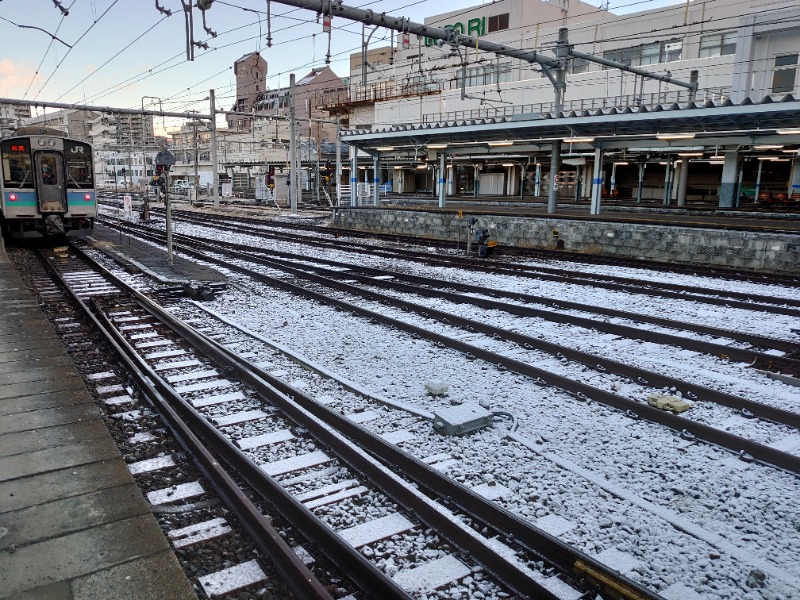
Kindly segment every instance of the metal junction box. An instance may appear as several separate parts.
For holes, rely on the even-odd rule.
[[[436,431],[441,434],[450,436],[461,435],[487,427],[491,426],[492,422],[492,414],[477,404],[463,404],[437,410],[434,414],[433,426]]]

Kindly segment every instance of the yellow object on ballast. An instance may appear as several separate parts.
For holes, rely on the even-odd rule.
[[[496,247],[497,243],[496,241],[490,241],[487,243],[487,247]]]
[[[692,407],[693,403],[672,395],[660,393],[653,393],[648,395],[647,401],[649,405],[660,409],[676,413],[680,413],[684,412]]]

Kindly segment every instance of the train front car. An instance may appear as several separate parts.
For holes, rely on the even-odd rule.
[[[80,237],[91,234],[97,211],[94,183],[92,150],[90,144],[64,137],[60,132],[35,128],[24,128],[17,131],[15,137],[0,140],[0,154],[2,162],[2,185],[0,189],[3,234],[15,238]]]

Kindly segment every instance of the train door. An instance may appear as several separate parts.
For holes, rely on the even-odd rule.
[[[37,192],[39,204],[39,208],[42,213],[67,212],[66,190],[63,179],[63,160],[60,153],[45,151],[36,152],[35,160],[37,179]]]

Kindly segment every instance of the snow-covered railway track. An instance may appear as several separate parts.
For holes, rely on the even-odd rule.
[[[685,439],[620,413],[540,385],[534,380],[461,352],[453,352],[395,325],[381,319],[392,309],[361,299],[364,319],[353,318],[349,304],[339,304],[342,313],[314,301],[277,291],[285,274],[271,268],[274,279],[261,286],[249,275],[241,279],[240,287],[251,294],[229,294],[216,308],[239,320],[254,320],[262,334],[286,338],[285,344],[306,349],[313,363],[330,365],[330,371],[344,371],[364,386],[407,400],[414,380],[433,375],[449,380],[452,398],[490,397],[492,408],[516,413],[521,431],[507,435],[477,434],[461,440],[420,434],[420,425],[405,427],[421,440],[403,442],[403,446],[422,459],[429,459],[456,479],[477,487],[485,473],[492,473],[500,505],[601,556],[610,565],[633,570],[632,575],[671,598],[690,597],[676,591],[678,580],[708,597],[789,597],[798,592],[798,577],[792,527],[797,512],[791,499],[798,492],[795,478],[755,463],[746,463],[717,448]],[[399,435],[385,425],[399,420],[394,417],[363,423],[377,432]],[[726,415],[717,425],[722,429],[755,422],[737,415]],[[786,449],[797,446],[797,434],[789,434],[775,444]],[[440,399],[417,398],[417,402],[432,412],[441,404]],[[445,325],[414,317],[424,328],[444,329]],[[337,298],[351,301],[357,294],[338,292]],[[235,260],[224,258],[226,267],[236,267]],[[309,344],[315,333],[327,336]],[[413,359],[404,356],[406,348],[413,349]],[[340,412],[356,412],[348,404]],[[260,356],[271,351],[253,348]]]
[[[214,230],[225,230],[267,238],[280,244],[295,243],[300,247],[312,247],[393,259],[412,260],[434,266],[448,266],[499,275],[505,275],[537,280],[630,293],[659,298],[688,299],[713,306],[729,306],[747,309],[752,308],[777,314],[800,316],[800,300],[734,290],[732,286],[717,288],[665,281],[661,278],[638,279],[626,276],[601,274],[590,270],[583,272],[579,269],[547,266],[539,262],[531,263],[470,260],[460,256],[451,256],[415,250],[407,247],[379,246],[347,240],[325,238],[331,234],[311,236],[287,231],[285,226],[229,218],[186,211],[181,215],[195,222],[206,223]],[[782,285],[798,285],[787,278],[775,278]]]
[[[763,436],[773,442],[796,432],[800,421],[796,412],[723,393],[686,381],[537,339],[534,335],[519,333],[513,322],[504,327],[417,304],[406,298],[398,298],[355,286],[353,280],[330,279],[342,273],[325,270],[325,277],[309,271],[317,270],[304,265],[299,269],[281,262],[246,255],[242,256],[219,245],[218,249],[226,258],[216,258],[198,250],[201,257],[293,291],[356,313],[361,312],[392,327],[400,328],[445,346],[561,389],[580,399],[593,399],[614,408],[671,428],[688,438],[697,437],[736,452],[745,460],[759,460],[800,474],[800,457],[762,443]],[[700,418],[680,416],[644,403],[649,394],[662,392],[663,388],[725,407],[724,417],[732,417],[731,408],[744,417],[759,416],[766,420],[757,429],[741,435],[732,434],[713,424],[722,420],[719,414],[710,418],[701,414]],[[248,261],[288,274],[297,284],[273,276],[255,274]],[[560,362],[572,360],[594,370],[589,376],[563,372]],[[642,389],[624,395],[617,393],[617,387],[630,381]],[[480,340],[464,341],[464,337],[455,330],[479,333]],[[542,367],[543,358],[534,351],[544,352],[557,358]],[[397,315],[387,315],[381,305],[389,305],[396,309]],[[208,245],[182,238],[188,244],[208,250]],[[364,300],[373,303],[374,309],[364,308]],[[303,280],[310,282],[314,289],[304,288]],[[406,319],[404,312],[413,314],[416,318]],[[238,257],[242,266],[230,263]],[[339,291],[351,296],[342,300]],[[793,365],[796,361],[786,360]]]
[[[97,320],[111,333],[112,342],[125,358],[129,372],[179,439],[200,438],[187,443],[193,459],[224,500],[239,509],[235,512],[261,552],[269,555],[291,588],[297,586],[285,572],[296,567],[304,585],[320,593],[322,589],[294,550],[283,544],[294,560],[276,558],[277,551],[264,542],[281,538],[262,515],[264,501],[271,503],[320,550],[300,553],[310,563],[322,553],[348,574],[366,593],[385,598],[417,597],[444,587],[455,589],[458,596],[500,598],[508,587],[525,597],[576,597],[581,593],[551,574],[554,565],[575,582],[588,581],[594,589],[612,589],[628,598],[656,596],[581,553],[566,548],[553,538],[506,514],[474,491],[470,515],[459,519],[400,479],[330,427],[337,422],[342,431],[356,437],[364,415],[328,416],[331,422],[319,423],[325,409],[307,397],[303,408],[296,403],[299,395],[293,388],[261,371],[258,367],[174,319],[146,297],[118,287],[120,282],[95,291],[97,275],[67,258],[61,280],[84,304],[89,297]],[[198,579],[208,595],[233,590],[234,581],[258,584],[266,577],[257,560],[248,560]],[[176,546],[209,540],[230,532],[229,524],[219,517],[185,525],[170,532]],[[151,504],[191,502],[207,494],[202,481],[188,481],[148,493]],[[132,462],[131,471],[143,477],[174,467],[181,459],[168,454]],[[264,500],[252,506],[228,475],[214,468],[220,458]],[[122,393],[106,404],[126,406],[119,419],[138,420],[143,409]],[[372,455],[403,454],[374,435],[360,442]],[[404,474],[416,481],[437,476],[429,466],[407,459]],[[515,552],[502,542],[484,537],[475,530],[514,532],[508,537],[521,546]],[[431,486],[441,490],[442,484],[460,495],[471,493],[442,477]],[[125,392],[123,386],[108,385],[103,392]],[[140,432],[139,441],[146,441],[148,432]],[[536,567],[543,556],[550,564]],[[51,265],[58,268],[60,260],[53,258]],[[267,397],[275,406],[264,406]]]

